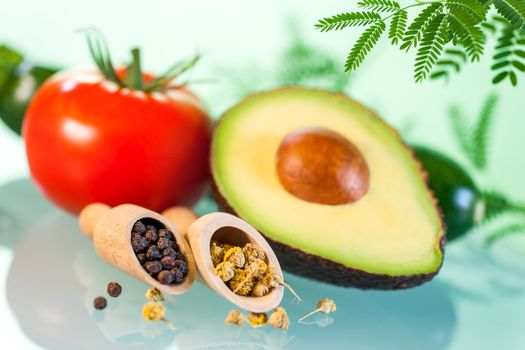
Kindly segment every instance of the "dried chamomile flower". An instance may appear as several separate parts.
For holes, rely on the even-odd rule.
[[[148,301],[159,302],[164,301],[164,296],[161,291],[156,288],[151,288],[146,291],[145,297]]]
[[[251,243],[247,243],[242,249],[245,256],[245,259],[250,262],[251,261],[255,259],[259,259],[264,261],[266,259],[266,255],[264,251],[259,248],[255,245]]]
[[[165,307],[161,304],[157,302],[149,302],[144,305],[142,312],[142,317],[147,320],[150,321],[156,321],[163,320],[166,311]]]
[[[250,312],[247,317],[249,324],[253,327],[259,327],[263,326],[267,323],[268,319],[266,313],[258,313]]]
[[[306,314],[299,319],[298,322],[300,322],[310,316],[316,313],[321,312],[321,313],[328,314],[336,311],[336,306],[335,302],[331,299],[329,298],[325,298],[318,302],[317,307],[316,309]]]
[[[233,247],[225,251],[223,261],[228,261],[235,265],[235,267],[241,268],[244,267],[245,263],[245,258],[241,248],[239,247]]]
[[[236,294],[245,296],[249,294],[254,286],[254,282],[253,278],[249,277],[247,271],[240,269],[236,269],[233,278],[229,282],[230,289]]]
[[[289,284],[282,280],[280,276],[275,269],[270,267],[266,272],[261,278],[261,282],[267,286],[268,288],[272,288],[281,285],[288,289],[300,303],[302,300]]]
[[[259,259],[254,259],[249,263],[245,269],[249,274],[250,277],[258,278],[265,274],[268,269],[268,268],[267,264],[263,261]]]
[[[271,326],[277,329],[285,330],[288,329],[289,325],[289,319],[286,310],[282,307],[277,307],[274,311],[270,316],[268,322]]]
[[[264,274],[261,278],[261,282],[269,288],[273,288],[279,285],[280,285],[280,279],[276,270],[275,269],[270,267]]]
[[[233,264],[229,261],[225,261],[218,264],[215,268],[215,272],[219,277],[222,281],[226,282],[230,280],[234,277],[235,273],[235,269]]]
[[[220,245],[215,242],[212,242],[212,246],[210,248],[210,253],[212,261],[214,266],[216,266],[221,262],[223,261],[224,255],[224,249]]]
[[[256,297],[261,297],[265,295],[269,292],[269,288],[263,283],[259,281],[254,286],[252,290],[252,295]]]
[[[231,310],[228,315],[224,322],[229,325],[232,325],[241,326],[244,318],[242,314],[237,310],[233,309],[235,310]]]
[[[330,298],[326,298],[318,302],[317,309],[319,309],[320,312],[327,314],[331,313],[336,311],[336,306],[335,302],[331,299]]]

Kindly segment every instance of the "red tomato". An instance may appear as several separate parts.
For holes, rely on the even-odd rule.
[[[133,203],[156,211],[160,211],[175,204],[190,205],[196,201],[203,192],[209,178],[209,164],[208,160],[211,135],[211,121],[195,96],[185,88],[148,94],[141,91],[122,88],[107,80],[97,71],[60,72],[47,81],[35,95],[26,113],[23,131],[31,174],[38,186],[49,199],[69,212],[78,213],[86,205],[93,202],[102,202],[112,206],[124,203]],[[151,75],[144,75],[144,80],[151,80]]]

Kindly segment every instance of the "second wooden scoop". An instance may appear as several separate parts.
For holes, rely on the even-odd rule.
[[[274,288],[267,294],[261,297],[247,296],[242,296],[234,293],[217,275],[211,258],[210,251],[211,242],[216,241],[242,247],[247,243],[251,243],[257,246],[266,253],[268,265],[275,269],[282,281],[283,275],[278,259],[268,243],[258,231],[242,219],[227,213],[220,212],[207,214],[197,219],[188,226],[190,216],[187,211],[177,208],[172,208],[162,213],[170,222],[177,222],[182,230],[186,230],[186,235],[192,249],[198,270],[202,278],[209,287],[217,293],[240,308],[254,312],[267,312],[278,306],[283,298],[284,290],[282,285]]]
[[[96,252],[106,262],[167,294],[182,294],[190,288],[195,278],[196,268],[191,249],[180,231],[166,218],[150,210],[131,204],[120,205],[113,208],[101,203],[94,203],[83,209],[79,217],[79,223],[82,230],[93,241]],[[185,256],[188,270],[181,284],[164,285],[148,274],[138,260],[131,244],[131,234],[134,224],[140,220],[153,220],[173,232],[181,253]]]

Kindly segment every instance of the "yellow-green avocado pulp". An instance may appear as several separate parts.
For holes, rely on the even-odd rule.
[[[406,146],[401,142],[397,133],[363,106],[344,96],[323,91],[298,88],[285,88],[251,96],[234,107],[223,116],[214,134],[211,164],[216,189],[235,213],[258,229],[269,239],[304,252],[366,273],[402,276],[434,273],[440,268],[443,258],[442,245],[443,227],[431,193],[427,189],[419,166]],[[280,183],[276,170],[276,152],[284,136],[290,132],[304,127],[319,127],[335,131],[349,140],[358,148],[368,164],[370,175],[370,187],[367,193],[356,202],[342,205],[325,205],[305,201],[289,193]]]

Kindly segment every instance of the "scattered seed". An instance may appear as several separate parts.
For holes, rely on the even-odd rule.
[[[122,288],[120,284],[116,282],[110,282],[107,287],[107,291],[108,295],[115,298],[119,296],[122,292]]]
[[[107,300],[103,297],[101,296],[99,296],[94,299],[93,304],[94,308],[98,310],[102,310],[106,308],[107,304]]]

